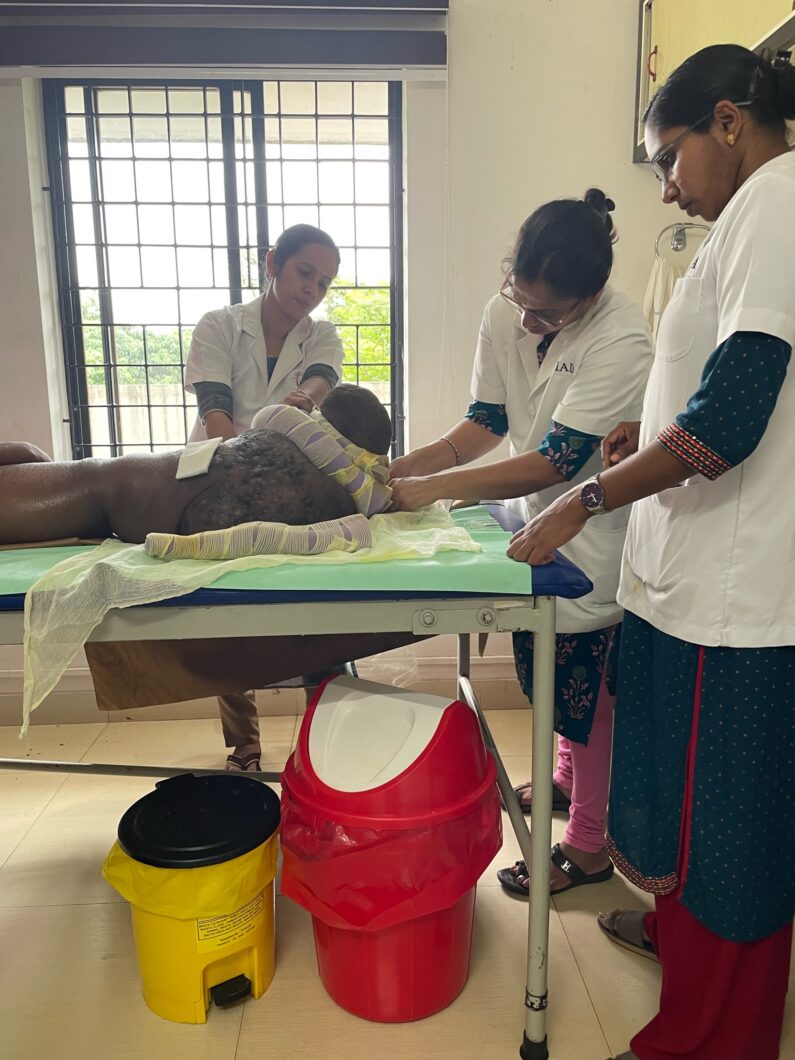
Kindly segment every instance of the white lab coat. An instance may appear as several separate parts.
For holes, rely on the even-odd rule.
[[[197,324],[193,334],[186,367],[186,390],[195,394],[194,384],[198,382],[221,382],[232,388],[233,423],[236,433],[248,430],[255,413],[265,405],[278,403],[299,385],[304,371],[312,364],[327,364],[341,375],[344,354],[340,338],[333,324],[305,317],[288,333],[270,379],[267,372],[267,355],[261,320],[263,294],[249,303],[234,305],[206,313]],[[206,437],[202,422],[197,419],[190,440],[198,440]]]
[[[678,486],[634,504],[623,567],[619,599],[625,607],[669,635],[704,646],[769,647],[795,644],[795,494],[792,483],[795,383],[792,362],[761,443],[748,459],[712,482],[697,474]],[[684,278],[680,280],[660,324],[655,361],[644,406],[641,445],[649,444],[661,428],[669,425],[698,388],[707,358],[734,332],[754,331],[780,338],[795,348],[795,153],[777,157],[755,172],[728,203]],[[726,408],[727,424],[735,425],[744,412],[733,403]],[[754,364],[748,364],[747,403],[754,402]]]
[[[542,337],[530,334],[521,327],[518,313],[497,295],[485,307],[472,379],[472,393],[475,400],[506,405],[511,455],[533,451],[539,446],[553,419],[574,430],[604,437],[620,420],[638,420],[652,358],[651,339],[639,307],[608,286],[583,319],[563,329],[552,343],[540,368],[536,351]],[[600,629],[621,620],[622,610],[615,600],[628,515],[625,509],[590,519],[579,536],[559,550],[586,573],[594,584],[594,591],[580,600],[558,600],[557,632],[572,633]],[[545,509],[556,497],[602,469],[598,450],[574,479],[508,502],[509,506],[527,521]]]

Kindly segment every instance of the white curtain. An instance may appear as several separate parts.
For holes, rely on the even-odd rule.
[[[644,300],[643,311],[652,333],[653,338],[656,339],[659,324],[662,313],[670,300],[676,283],[684,274],[689,264],[689,258],[681,264],[671,262],[656,254],[654,264],[647,287]]]

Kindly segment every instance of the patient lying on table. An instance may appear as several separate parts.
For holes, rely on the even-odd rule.
[[[317,468],[290,439],[270,429],[256,429],[218,445],[205,472],[194,477],[176,478],[182,451],[54,463],[42,451],[25,443],[0,443],[0,544],[36,542],[70,537],[87,538],[115,536],[127,542],[141,543],[150,532],[189,534],[256,521],[277,521],[296,526],[353,515],[357,508],[349,492]],[[322,416],[338,431],[355,444],[374,452],[387,452],[392,429],[385,408],[368,390],[344,384],[328,394],[321,407]]]

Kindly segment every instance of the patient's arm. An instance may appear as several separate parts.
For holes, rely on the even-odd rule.
[[[24,442],[0,442],[0,466],[7,465],[44,462],[51,462],[50,456],[32,443]]]

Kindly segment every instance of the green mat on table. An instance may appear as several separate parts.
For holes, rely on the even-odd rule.
[[[480,553],[442,552],[431,558],[394,560],[386,563],[308,564],[285,564],[279,567],[230,572],[211,583],[213,588],[231,590],[302,591],[474,592],[531,595],[531,567],[507,559],[506,552],[510,534],[502,530],[482,506],[451,512],[456,524],[465,528],[482,548]],[[65,546],[53,548],[36,548],[0,552],[0,595],[22,595],[45,573],[59,562],[90,550],[91,546]]]

